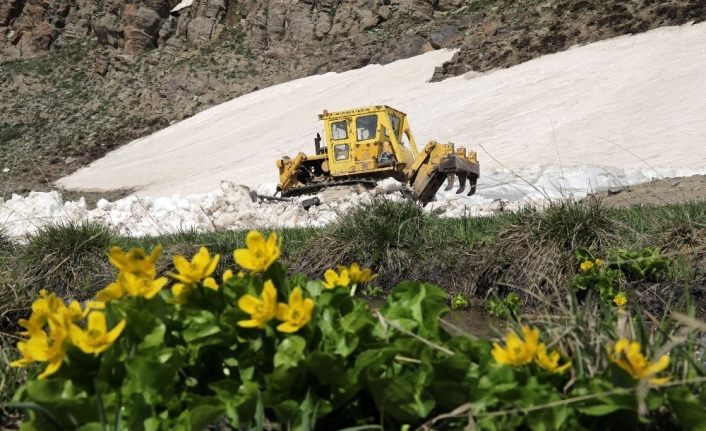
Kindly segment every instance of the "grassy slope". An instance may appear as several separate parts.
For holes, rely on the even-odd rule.
[[[574,249],[585,248],[601,256],[614,247],[637,248],[656,246],[682,268],[657,284],[665,288],[683,283],[688,277],[698,289],[706,289],[706,203],[690,203],[678,205],[608,209],[597,200],[553,205],[544,212],[528,210],[485,218],[446,219],[427,214],[417,205],[379,200],[350,212],[328,227],[320,229],[302,228],[279,230],[283,238],[283,259],[291,270],[319,278],[327,268],[356,261],[379,272],[378,283],[386,290],[406,278],[436,283],[451,293],[464,293],[476,298],[517,289],[543,293],[549,285],[564,286],[576,269],[573,257]],[[45,227],[25,245],[15,245],[6,240],[0,241],[0,325],[3,332],[10,332],[19,313],[40,288],[48,288],[67,298],[88,299],[115,276],[114,269],[108,264],[105,253],[110,246],[151,248],[158,243],[166,248],[159,269],[165,273],[172,264],[167,257],[175,254],[192,255],[200,244],[222,255],[221,268],[233,266],[232,250],[244,245],[245,231],[189,232],[156,237],[134,238],[118,236],[97,225]],[[532,304],[531,295],[525,295],[526,302]]]

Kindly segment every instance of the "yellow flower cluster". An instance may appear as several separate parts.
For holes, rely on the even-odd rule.
[[[56,372],[62,364],[68,347],[73,344],[87,354],[98,354],[108,349],[125,328],[126,321],[122,320],[109,331],[104,310],[107,302],[129,296],[150,299],[156,296],[168,282],[167,277],[157,277],[156,263],[163,250],[158,244],[148,255],[142,248],[135,248],[125,251],[118,247],[112,247],[109,252],[109,261],[119,270],[116,280],[97,293],[94,301],[89,302],[84,309],[76,300],[67,307],[61,299],[42,290],[41,297],[33,303],[31,318],[18,322],[26,330],[22,334],[30,337],[18,343],[18,348],[22,355],[12,366],[25,366],[33,362],[45,362],[49,364],[39,378],[43,378]],[[247,328],[263,328],[276,317],[280,322],[276,329],[287,334],[297,332],[311,320],[315,301],[304,297],[301,288],[297,287],[292,290],[286,303],[277,303],[277,290],[271,280],[266,280],[260,296],[244,295],[238,301],[238,306],[250,315],[250,319],[237,322],[239,326]],[[220,260],[220,254],[212,255],[206,247],[201,247],[191,260],[178,255],[173,258],[175,271],[167,274],[176,281],[172,287],[173,303],[184,304],[198,283],[216,291],[220,287],[212,276]],[[281,242],[276,233],[271,233],[266,240],[260,232],[252,231],[246,235],[246,247],[232,252],[236,263],[246,270],[254,273],[265,272],[281,256]],[[340,266],[337,272],[331,269],[326,272],[324,285],[329,289],[336,287],[368,282],[376,276],[370,269],[362,269],[356,262],[349,267]],[[234,276],[232,270],[228,269],[223,274],[222,279],[224,283]],[[239,272],[236,277],[243,278],[246,274]]]
[[[295,333],[310,321],[314,306],[313,300],[309,298],[304,299],[300,287],[295,288],[291,293],[287,304],[277,302],[277,290],[271,280],[266,280],[259,298],[249,294],[242,296],[238,301],[239,308],[250,315],[250,319],[238,321],[238,325],[247,328],[265,328],[270,321],[276,318],[282,322],[276,327],[280,332]],[[276,233],[271,233],[266,240],[259,231],[250,231],[246,237],[246,248],[238,249],[233,252],[234,259],[239,266],[253,273],[265,272],[281,256],[281,241]],[[223,275],[224,282],[233,277],[232,270],[227,270]],[[243,278],[244,274],[240,272],[236,277]]]
[[[150,255],[146,255],[145,251],[140,248],[134,248],[126,252],[118,247],[112,247],[109,252],[109,261],[119,270],[118,279],[96,294],[96,300],[102,302],[119,299],[126,295],[143,297],[149,299],[155,296],[167,283],[167,277],[160,277],[155,279],[156,273],[155,263],[162,252],[162,247],[158,244],[152,251]]]
[[[68,307],[53,293],[49,294],[46,290],[42,290],[39,297],[32,305],[32,313],[29,319],[22,319],[18,322],[25,330],[22,334],[30,337],[26,340],[18,342],[17,347],[23,357],[9,364],[14,367],[23,367],[35,362],[48,362],[47,368],[38,376],[42,379],[58,371],[63,363],[67,349],[72,344],[86,353],[98,354],[107,349],[118,337],[125,327],[125,320],[120,321],[114,328],[108,331],[105,314],[100,311],[91,308],[102,308],[102,304],[89,304],[84,310],[77,301],[71,302]],[[85,331],[79,324],[87,315],[88,319]]]
[[[310,321],[314,305],[313,299],[308,298],[304,299],[300,288],[296,287],[291,293],[287,304],[277,302],[277,292],[271,280],[266,280],[259,299],[252,295],[245,295],[238,300],[238,306],[244,311],[250,315],[251,319],[238,321],[238,325],[247,328],[265,328],[274,317],[283,322],[277,326],[277,330],[287,333],[295,333]]]
[[[559,365],[561,357],[557,350],[547,354],[546,345],[540,342],[540,335],[539,330],[531,328],[525,325],[522,329],[523,338],[521,338],[513,331],[509,332],[506,337],[506,347],[502,347],[498,343],[494,343],[491,353],[495,361],[500,364],[505,364],[515,366],[520,366],[527,365],[534,362],[540,367],[548,371],[555,373],[562,373],[571,366],[571,362]]]
[[[641,348],[639,343],[635,341],[631,342],[625,338],[621,338],[615,343],[613,352],[610,357],[612,361],[630,374],[634,379],[649,379],[650,384],[657,385],[664,384],[670,380],[669,376],[656,378],[654,376],[665,369],[669,366],[670,360],[668,355],[663,355],[655,362],[650,362],[641,352]]]
[[[619,307],[624,307],[627,303],[628,302],[627,297],[624,292],[620,292],[614,297],[613,302]]]
[[[332,269],[328,269],[324,274],[324,287],[328,289],[332,289],[336,287],[346,287],[352,284],[363,284],[375,278],[377,274],[373,274],[371,268],[361,269],[358,263],[353,263],[350,267],[338,266],[338,272]]]
[[[598,258],[594,260],[596,261],[591,261],[589,260],[585,261],[580,264],[580,269],[584,272],[588,271],[593,268],[602,266],[605,263],[603,259]]]

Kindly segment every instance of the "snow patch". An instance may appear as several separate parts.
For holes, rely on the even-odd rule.
[[[183,0],[178,4],[169,12],[174,13],[175,13],[185,8],[189,7],[193,4],[193,0]]]
[[[167,234],[188,230],[205,231],[231,229],[254,229],[266,227],[321,227],[333,222],[357,206],[369,202],[378,195],[393,200],[404,200],[402,192],[404,185],[391,178],[382,181],[371,191],[361,187],[337,187],[324,190],[316,195],[322,204],[305,209],[300,202],[312,196],[302,196],[290,202],[253,202],[248,187],[225,181],[221,183],[219,189],[205,194],[161,196],[156,198],[131,196],[112,202],[102,199],[96,203],[96,208],[89,210],[84,199],[74,202],[64,202],[59,191],[46,193],[32,192],[26,198],[15,194],[11,199],[0,203],[0,229],[13,238],[22,241],[25,236],[32,233],[45,224],[90,221],[100,223],[123,235],[138,236]],[[550,201],[568,198],[578,199],[593,191],[599,191],[614,187],[624,187],[657,178],[706,174],[706,169],[674,168],[663,168],[658,172],[636,168],[624,170],[593,165],[566,166],[529,167],[515,171],[496,169],[484,173],[474,196],[456,195],[453,190],[437,192],[436,201],[427,204],[425,210],[443,217],[488,216],[505,211],[514,211],[524,207],[540,207]],[[277,184],[261,184],[257,191],[261,194],[272,194]]]

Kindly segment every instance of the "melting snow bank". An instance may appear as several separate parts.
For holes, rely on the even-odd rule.
[[[200,195],[143,198],[131,196],[112,202],[101,198],[94,209],[88,209],[85,200],[64,202],[59,192],[32,192],[26,197],[15,195],[0,205],[0,229],[10,236],[19,240],[48,223],[92,221],[101,223],[124,235],[137,236],[167,234],[185,230],[246,229],[268,227],[324,226],[355,206],[369,202],[376,196],[385,196],[396,201],[404,199],[400,192],[401,184],[389,179],[379,183],[375,189],[353,188],[332,188],[317,194],[322,204],[305,210],[299,202],[309,196],[300,197],[292,202],[252,202],[248,187],[222,181],[220,190]],[[528,206],[541,206],[551,200],[573,197],[580,198],[590,192],[642,183],[651,179],[706,174],[706,168],[698,170],[688,168],[620,169],[589,165],[576,166],[529,167],[518,171],[498,170],[483,172],[475,196],[455,195],[454,190],[438,192],[436,201],[426,206],[426,210],[445,217],[488,216],[501,211],[511,211]],[[275,185],[263,185],[258,188],[259,193],[272,195]]]

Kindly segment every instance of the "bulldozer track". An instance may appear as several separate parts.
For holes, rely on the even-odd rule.
[[[300,195],[313,193],[327,188],[339,186],[355,185],[359,184],[369,188],[375,187],[376,181],[372,179],[346,179],[344,180],[338,180],[328,181],[316,184],[311,184],[294,188],[282,193],[282,197],[300,196]]]

